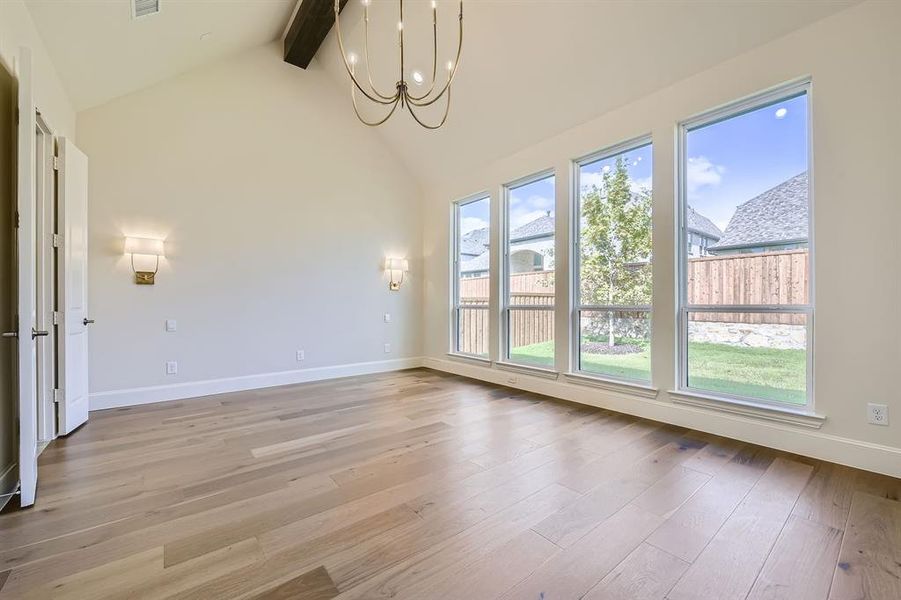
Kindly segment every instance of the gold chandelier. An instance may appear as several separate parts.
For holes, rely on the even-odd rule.
[[[359,120],[368,126],[377,126],[383,124],[394,114],[398,107],[406,107],[416,122],[423,127],[429,129],[438,129],[446,122],[449,110],[451,85],[456,74],[462,49],[463,27],[463,0],[459,1],[459,28],[458,41],[455,60],[446,62],[447,79],[436,92],[438,64],[437,0],[432,0],[433,58],[433,65],[431,81],[426,92],[418,96],[410,92],[410,87],[406,80],[404,44],[404,1],[399,0],[399,20],[397,25],[399,48],[399,69],[400,79],[395,85],[394,94],[385,94],[378,90],[372,79],[369,58],[369,7],[372,0],[362,0],[364,7],[364,33],[363,56],[367,77],[368,89],[363,86],[354,74],[359,59],[356,55],[345,50],[340,25],[340,0],[335,0],[334,7],[338,41],[344,64],[351,81],[351,94],[354,111]],[[374,103],[383,107],[388,111],[383,118],[368,122],[361,114],[357,102],[357,91]],[[417,113],[418,110],[432,105],[446,96],[446,104],[442,119],[435,124],[426,123]],[[425,79],[421,73],[417,71],[411,74],[416,85],[425,84]]]

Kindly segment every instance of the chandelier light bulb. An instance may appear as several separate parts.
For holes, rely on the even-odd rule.
[[[446,64],[446,68],[448,71],[452,71],[454,66],[454,65],[453,61],[448,60]]]
[[[424,81],[424,77],[421,71],[416,70],[411,73],[411,77],[413,80],[417,85],[421,85]]]
[[[403,22],[401,21],[399,21],[397,27],[399,32],[403,30]]]
[[[356,54],[352,52],[351,52],[347,55],[347,59],[350,65],[356,65],[358,58]]]
[[[433,10],[436,10],[437,8],[437,0],[432,0],[431,2],[431,6]]]
[[[371,2],[371,0],[361,0],[363,6],[369,6]]]

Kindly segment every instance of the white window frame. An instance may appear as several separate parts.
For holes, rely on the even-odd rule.
[[[687,395],[703,397],[731,404],[765,408],[780,411],[813,414],[814,404],[813,354],[814,348],[814,260],[815,254],[814,231],[814,183],[813,163],[811,81],[806,79],[789,83],[709,111],[679,123],[677,146],[677,181],[676,208],[678,217],[676,223],[677,275],[677,333],[678,391]],[[686,168],[688,156],[686,150],[687,134],[691,131],[745,114],[805,94],[807,99],[808,203],[808,292],[809,304],[803,305],[687,305],[687,272],[688,258],[685,221],[687,200],[686,185]],[[693,312],[806,314],[806,404],[802,406],[766,399],[736,395],[689,387],[688,382],[688,314]]]
[[[557,296],[556,292],[558,280],[556,256],[554,261],[555,287],[554,304],[549,306],[531,305],[511,305],[509,283],[511,272],[510,264],[509,213],[511,190],[551,177],[556,177],[555,168],[549,168],[539,172],[504,184],[502,196],[503,201],[500,234],[501,232],[502,266],[501,289],[501,309],[500,314],[501,328],[501,366],[508,366],[525,371],[557,373],[556,368],[543,367],[536,365],[514,361],[511,357],[510,330],[510,319],[511,309],[518,310],[539,310],[548,311],[554,314],[557,306]],[[556,185],[555,187],[555,208],[556,206]],[[556,246],[556,230],[555,232],[555,248]]]
[[[460,226],[461,208],[466,205],[481,201],[487,200],[489,208],[489,241],[491,229],[491,194],[487,192],[481,192],[453,202],[452,207],[451,232],[451,276],[450,343],[449,354],[485,361],[489,361],[491,358],[461,351],[459,347],[460,321],[461,309],[464,308],[460,301],[460,265],[459,258],[461,230]],[[490,300],[492,288],[489,283],[489,303],[482,307],[466,306],[467,309],[484,310],[488,316],[489,322],[489,340],[491,335]],[[489,260],[489,278],[491,270],[491,264]]]
[[[605,381],[643,386],[650,386],[652,377],[647,380],[621,377],[582,370],[581,365],[581,311],[612,312],[620,311],[641,312],[648,314],[649,334],[649,342],[652,336],[651,325],[652,305],[590,305],[581,303],[581,247],[581,169],[584,165],[615,156],[650,145],[653,156],[652,136],[648,134],[615,145],[574,160],[572,164],[572,198],[570,209],[572,229],[571,242],[571,286],[572,308],[570,316],[570,370],[577,375]],[[650,359],[653,363],[653,352]],[[652,225],[652,240],[654,234]]]

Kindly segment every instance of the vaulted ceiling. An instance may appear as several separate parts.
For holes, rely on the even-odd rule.
[[[296,0],[160,0],[160,13],[133,20],[131,16],[131,0],[24,0],[77,112],[89,108],[224,57],[274,40],[281,36],[296,5]]]
[[[453,169],[467,169],[516,151],[856,3],[855,0],[466,0],[464,49],[448,123],[439,131],[425,131],[414,124],[408,114],[398,114],[376,131],[421,182],[443,178],[453,156]],[[201,65],[282,36],[296,7],[296,0],[161,0],[161,14],[132,21],[129,2],[25,0],[77,111],[94,106]],[[392,89],[397,79],[396,0],[374,0],[371,10],[373,77],[383,89]],[[422,0],[405,1],[408,66],[429,72],[431,57],[429,3]],[[333,90],[347,106],[347,119],[354,119],[349,99],[350,86],[341,63],[333,28],[309,68],[326,71],[335,84]],[[439,0],[439,52],[442,62],[452,57],[456,36],[456,0]],[[341,17],[347,49],[361,50],[361,2],[351,0]]]
[[[409,115],[396,115],[378,131],[409,166],[425,180],[442,179],[449,165],[454,173],[509,154],[611,110],[856,3],[856,0],[789,0],[777,2],[756,0],[541,0],[466,0],[463,58],[453,88],[454,94],[448,123],[439,131],[426,131],[415,125]],[[390,88],[398,74],[377,69],[383,65],[396,66],[396,2],[374,2],[371,11],[371,52],[376,82]],[[405,51],[413,69],[430,63],[430,17],[425,6],[405,17],[405,33],[420,32]],[[349,96],[350,90],[333,31],[316,57]],[[439,11],[444,12],[440,56],[452,58],[457,0],[439,0]],[[362,37],[349,26],[360,21],[361,3],[352,1],[341,15],[347,50],[360,50]]]

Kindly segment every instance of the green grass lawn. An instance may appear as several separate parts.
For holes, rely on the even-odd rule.
[[[804,350],[792,350],[736,347],[722,344],[700,343],[689,343],[689,386],[695,389],[801,405],[806,403],[806,357]],[[649,349],[641,352],[621,355],[583,354],[581,368],[587,372],[645,381],[650,381],[650,362]],[[544,342],[514,349],[510,358],[516,362],[544,367],[553,368],[553,342]]]

